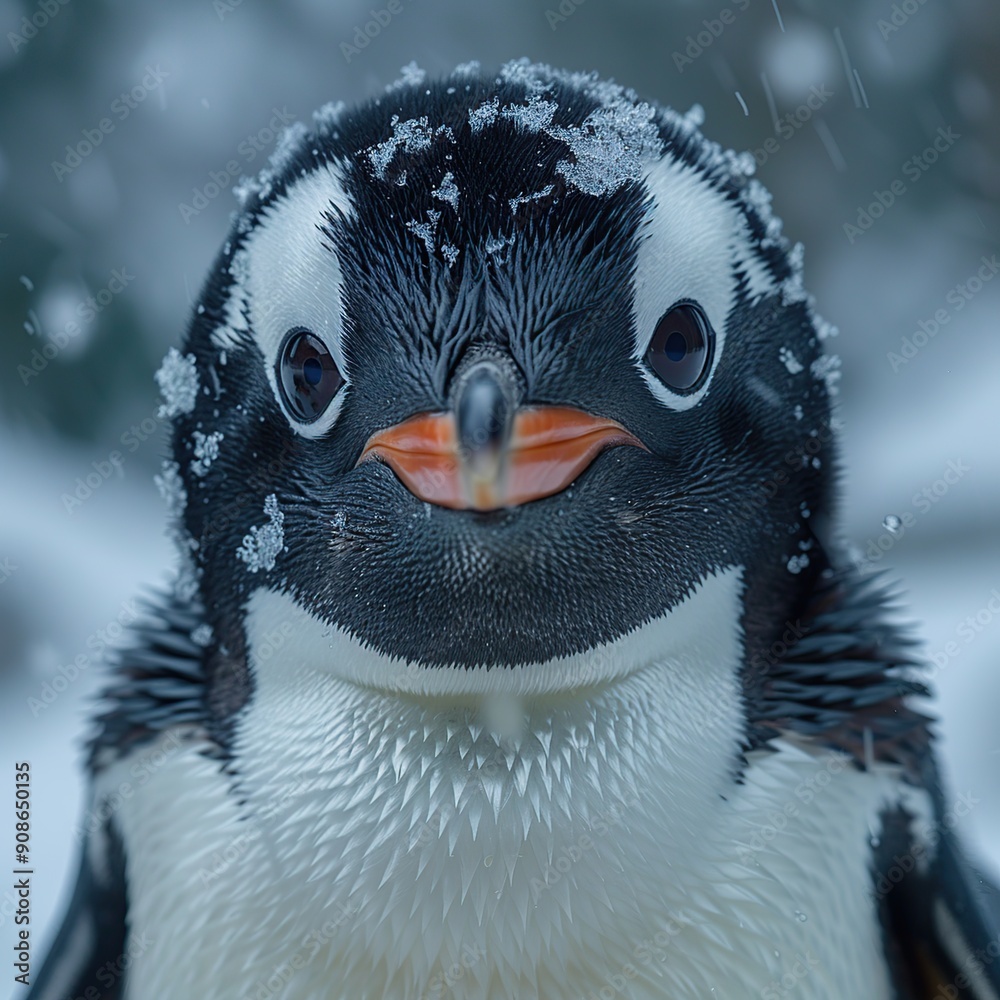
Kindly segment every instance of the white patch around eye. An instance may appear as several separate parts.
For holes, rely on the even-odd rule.
[[[247,240],[239,276],[247,292],[251,332],[263,356],[268,381],[291,426],[304,437],[315,438],[327,434],[338,416],[346,387],[342,388],[327,410],[313,423],[298,422],[282,405],[275,370],[279,351],[289,330],[306,328],[326,344],[347,384],[351,381],[342,346],[342,276],[339,261],[320,229],[327,225],[325,214],[336,209],[348,216],[354,211],[336,166],[329,163],[298,181],[260,216]]]
[[[650,166],[645,175],[645,186],[651,198],[638,251],[634,284],[633,313],[635,336],[633,358],[651,391],[665,406],[678,411],[695,407],[707,393],[726,344],[728,317],[737,297],[737,270],[746,272],[750,297],[754,299],[777,292],[777,286],[753,243],[747,222],[738,205],[712,186],[697,169],[665,156]],[[658,320],[681,299],[695,301],[702,307],[716,334],[716,348],[709,377],[698,391],[685,396],[669,390],[646,365],[644,357]]]

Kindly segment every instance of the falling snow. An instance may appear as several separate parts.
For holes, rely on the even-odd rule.
[[[171,419],[181,414],[189,413],[194,409],[199,385],[195,354],[181,355],[177,348],[171,347],[155,375],[164,403],[159,407],[158,414],[159,419]]]
[[[284,538],[284,513],[279,509],[276,494],[269,494],[265,500],[264,513],[268,519],[268,524],[251,527],[250,531],[243,539],[237,551],[238,558],[243,561],[251,572],[256,573],[261,570],[268,571],[273,569],[279,554],[285,549]]]

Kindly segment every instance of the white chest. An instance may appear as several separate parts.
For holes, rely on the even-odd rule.
[[[740,706],[734,674],[738,637],[722,629],[675,629],[664,653],[612,683],[559,694],[524,691],[430,699],[375,693],[307,664],[260,674],[256,697],[239,729],[237,795],[223,791],[228,781],[192,748],[173,754],[118,814],[128,850],[132,931],[150,942],[129,980],[127,1000],[186,995],[305,998],[605,998],[781,997],[800,984],[809,998],[890,997],[870,891],[869,842],[884,802],[901,794],[892,774],[861,773],[787,743],[753,761],[742,784],[733,781]],[[652,622],[615,653],[634,660],[665,645]],[[264,613],[258,625],[267,632],[288,606]]]

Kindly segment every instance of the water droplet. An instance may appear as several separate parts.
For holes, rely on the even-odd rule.
[[[808,918],[806,914],[802,911],[796,910],[794,914],[796,918],[799,922],[806,922]]]
[[[889,514],[884,519],[882,523],[884,528],[893,534],[898,534],[902,527],[902,521],[896,514]]]
[[[489,855],[484,858],[484,866],[488,868],[492,865],[494,859],[494,855]]]

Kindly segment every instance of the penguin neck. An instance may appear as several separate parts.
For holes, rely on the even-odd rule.
[[[700,833],[711,832],[721,800],[732,790],[744,726],[739,682],[741,574],[735,567],[705,579],[682,605],[592,655],[596,664],[582,687],[554,690],[497,670],[479,673],[480,690],[419,695],[358,684],[343,675],[377,654],[349,646],[287,597],[260,590],[251,601],[246,621],[256,689],[235,730],[234,755],[241,796],[260,823],[282,870],[303,875],[295,905],[354,914],[372,948],[391,955],[406,954],[457,961],[471,926],[503,928],[490,939],[504,943],[490,961],[521,970],[526,926],[566,937],[576,954],[594,946],[610,913],[646,928],[680,908],[680,886],[673,906],[663,895],[663,885],[702,869]],[[439,915],[433,925],[408,920],[414,908]],[[532,666],[562,676],[565,662]],[[422,937],[411,950],[401,944],[416,929]]]

